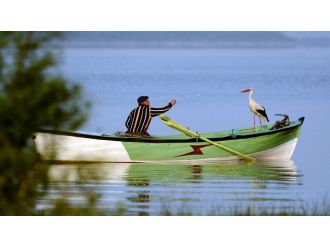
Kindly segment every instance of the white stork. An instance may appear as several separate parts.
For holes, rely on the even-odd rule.
[[[256,102],[254,100],[252,97],[253,91],[254,90],[250,88],[242,91],[240,92],[242,93],[249,93],[249,104],[250,110],[253,114],[254,129],[255,127],[256,129],[255,124],[255,118],[256,114],[259,118],[260,124],[261,127],[261,120],[269,122],[269,120],[266,113],[266,109],[263,106]]]

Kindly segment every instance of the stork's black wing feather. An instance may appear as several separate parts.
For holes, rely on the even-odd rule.
[[[267,122],[269,122],[268,116],[267,116],[265,108],[263,106],[263,109],[257,109],[258,114],[259,113],[267,119]]]

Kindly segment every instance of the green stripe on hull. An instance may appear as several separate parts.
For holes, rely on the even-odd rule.
[[[214,146],[209,145],[205,142],[196,140],[196,142],[178,143],[145,143],[141,142],[137,143],[133,142],[122,142],[127,151],[132,161],[146,161],[169,160],[187,160],[204,159],[226,157],[232,156],[233,155]],[[267,135],[242,139],[235,139],[219,142],[244,154],[250,154],[270,149],[287,142],[299,136],[301,125],[296,128],[284,131]]]

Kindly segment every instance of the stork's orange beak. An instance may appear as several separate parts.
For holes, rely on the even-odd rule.
[[[250,92],[252,90],[250,88],[242,91],[240,92],[242,93]]]

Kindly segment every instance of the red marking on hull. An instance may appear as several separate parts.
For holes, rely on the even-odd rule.
[[[204,154],[201,150],[201,148],[208,147],[206,146],[211,146],[211,144],[207,144],[205,145],[189,145],[192,147],[193,151],[191,152],[176,156],[174,157],[179,157],[193,155],[204,155]]]

